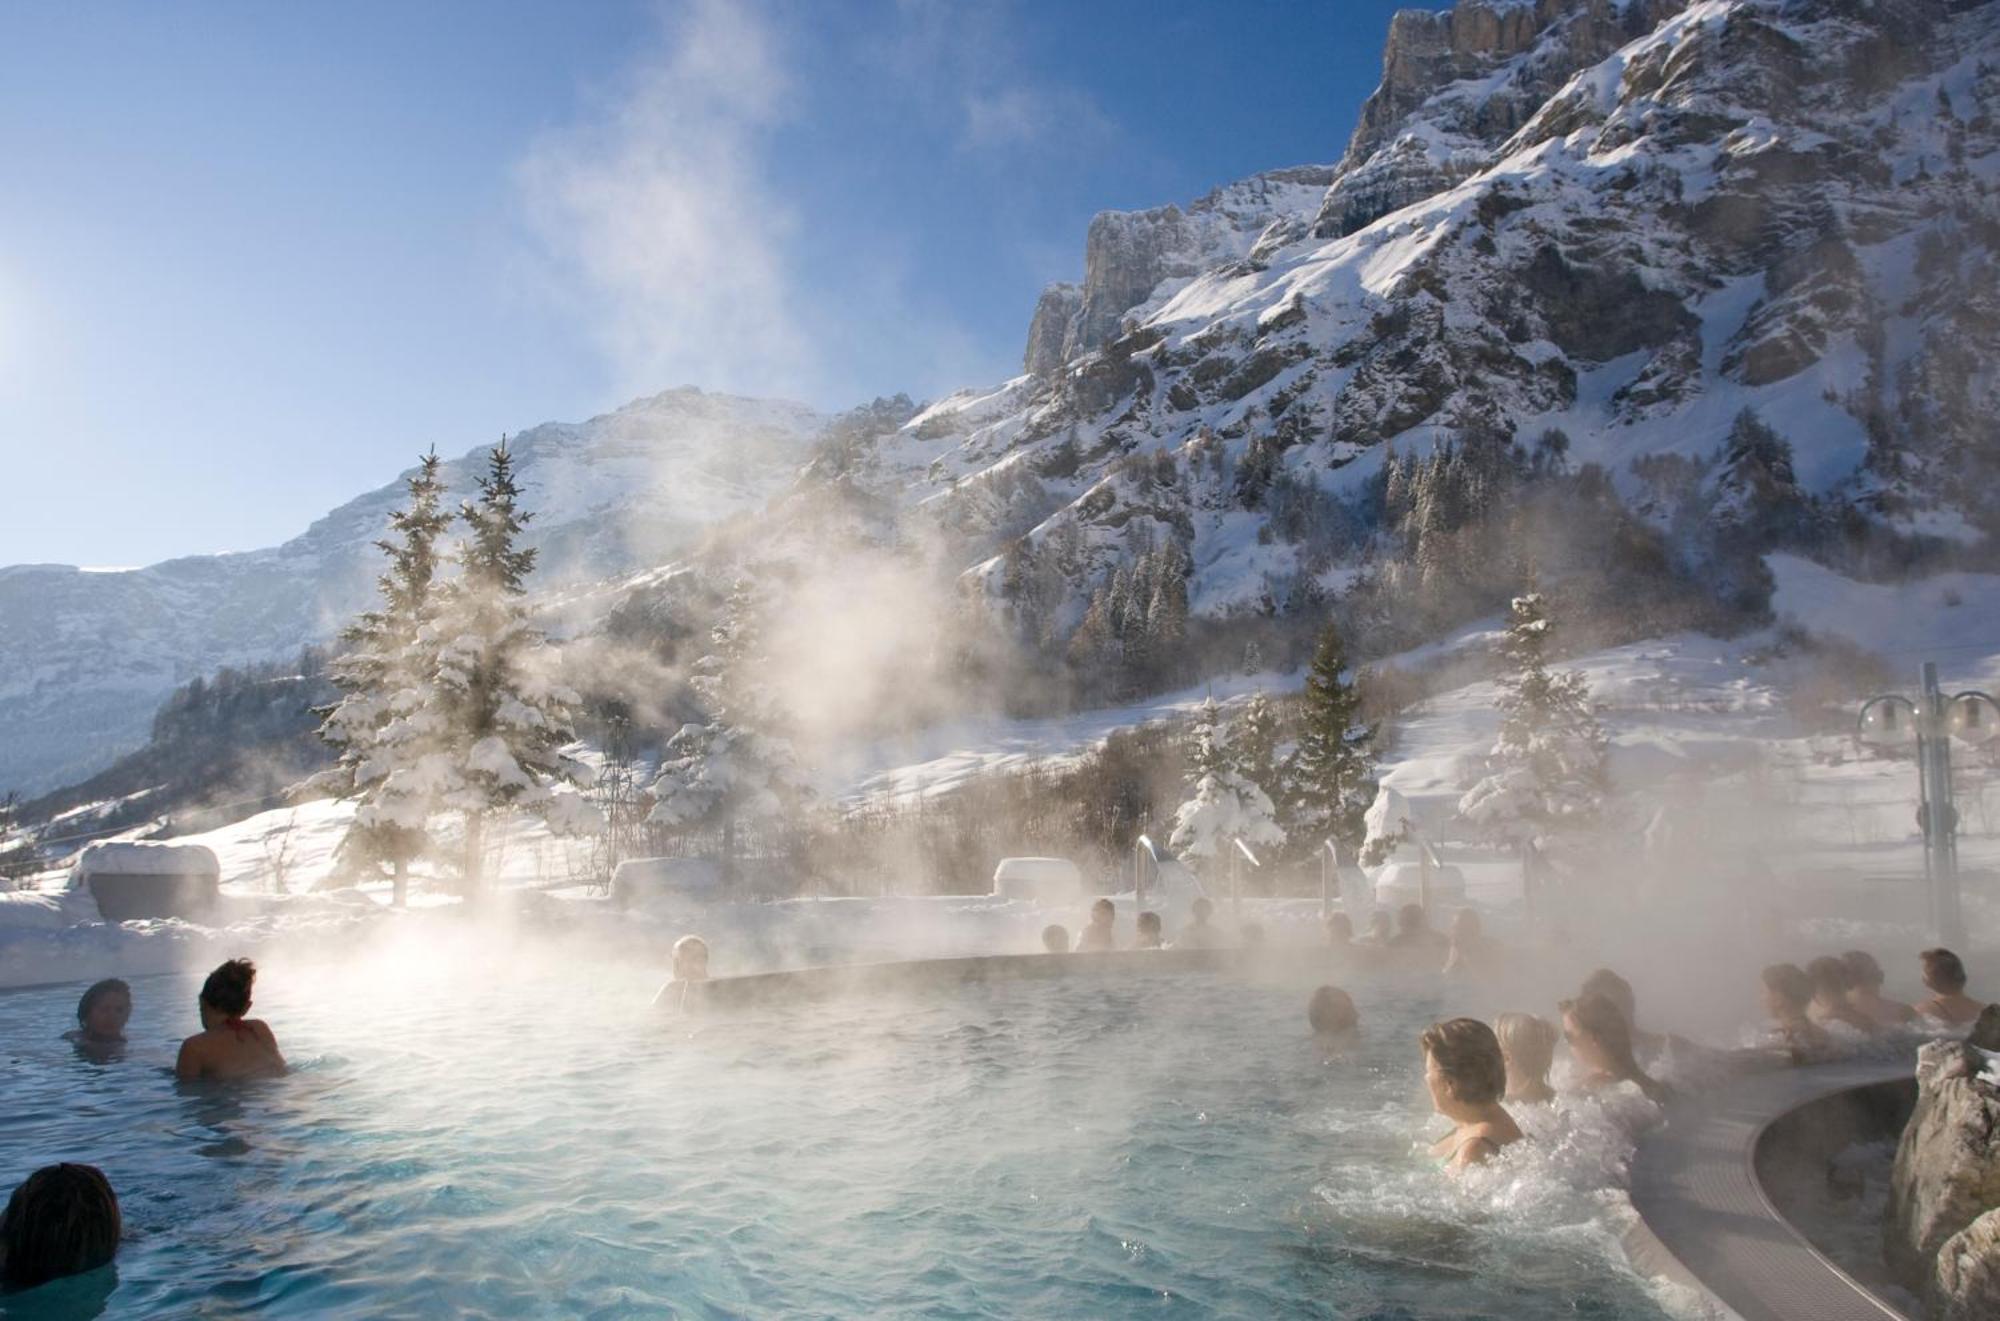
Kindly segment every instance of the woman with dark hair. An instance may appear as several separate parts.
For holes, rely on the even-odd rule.
[[[77,1006],[77,1028],[63,1034],[65,1038],[82,1046],[106,1047],[120,1045],[125,1041],[124,1030],[133,1008],[129,985],[122,980],[113,978],[97,981],[84,992]]]
[[[117,1199],[103,1172],[89,1165],[65,1163],[44,1167],[30,1174],[13,1192],[0,1216],[0,1286],[12,1289],[32,1288],[48,1281],[93,1270],[113,1261],[122,1231]]]
[[[1662,1104],[1673,1097],[1672,1090],[1651,1077],[1640,1066],[1635,1058],[1630,1021],[1617,1003],[1603,995],[1595,994],[1561,1002],[1562,1031],[1573,1055],[1584,1072],[1578,1083],[1582,1090],[1595,1091],[1625,1082],[1632,1082],[1649,1099]]]
[[[1915,1010],[1907,1004],[1888,999],[1880,993],[1886,977],[1878,961],[1867,951],[1853,950],[1840,956],[1852,975],[1854,984],[1848,996],[1851,1005],[1879,1027],[1894,1028],[1909,1024],[1916,1016]]]
[[[1453,1131],[1432,1145],[1430,1153],[1454,1170],[1484,1162],[1524,1135],[1501,1103],[1506,1086],[1506,1071],[1501,1049],[1492,1029],[1481,1021],[1462,1017],[1433,1024],[1419,1036],[1426,1058],[1425,1081],[1437,1112],[1454,1123]]]
[[[1359,1032],[1358,1011],[1350,995],[1338,987],[1323,985],[1315,990],[1308,1002],[1308,1021],[1317,1045],[1325,1052],[1334,1053],[1353,1043]]]
[[[1842,957],[1822,956],[1810,960],[1805,970],[1813,988],[1807,1011],[1810,1018],[1823,1027],[1837,1022],[1865,1034],[1872,1034],[1876,1029],[1876,1023],[1852,1004],[1850,998],[1856,984],[1854,972]]]
[[[1923,951],[1920,955],[1923,983],[1934,995],[1915,1007],[1918,1013],[1948,1026],[1963,1026],[1971,1024],[1979,1018],[1985,1005],[1966,994],[1967,972],[1960,957],[1949,949],[1937,948]]]
[[[183,1080],[211,1079],[230,1080],[281,1075],[288,1069],[269,1026],[260,1020],[246,1020],[256,969],[248,959],[226,961],[208,976],[199,995],[198,1006],[203,1031],[183,1041],[176,1064],[176,1075]]]
[[[1774,1025],[1779,1045],[1784,1048],[1793,1064],[1802,1065],[1822,1062],[1831,1055],[1833,1043],[1825,1031],[1810,1018],[1809,1009],[1813,994],[1812,980],[1804,970],[1791,963],[1765,966],[1760,975],[1766,1011]]]

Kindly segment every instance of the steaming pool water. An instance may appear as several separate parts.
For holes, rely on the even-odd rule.
[[[114,1269],[0,1300],[0,1315],[274,1315],[1113,1317],[1131,1315],[1640,1318],[1667,1315],[1655,1291],[1625,1266],[1616,1235],[1627,1205],[1608,1177],[1618,1144],[1584,1114],[1546,1121],[1562,1132],[1455,1182],[1424,1161],[1417,1143],[1441,1130],[1423,1098],[1414,1033],[1446,1010],[1435,989],[1356,986],[1367,1032],[1353,1052],[1327,1062],[1304,1032],[1305,983],[1139,972],[732,1010],[676,1020],[604,1004],[642,1005],[651,988],[612,969],[518,968],[323,974],[288,982],[276,965],[259,980],[257,1012],[273,1023],[296,1069],[289,1078],[230,1091],[176,1086],[168,1075],[174,1043],[192,1017],[193,979],[140,979],[125,1058],[94,1064],[60,1040],[80,987],[0,994],[0,1042],[10,1079],[0,1129],[3,1186],[57,1158],[101,1165],[122,1197],[127,1237]]]

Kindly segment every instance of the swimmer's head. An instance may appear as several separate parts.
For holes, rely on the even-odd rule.
[[[672,976],[675,981],[704,981],[708,979],[709,948],[704,939],[697,935],[689,934],[678,939],[672,948]]]
[[[239,1018],[249,1010],[252,1002],[251,994],[256,974],[255,965],[249,959],[233,959],[213,970],[205,981],[199,995],[199,1002],[206,1013],[210,1012],[222,1018]]]
[[[1806,969],[1815,994],[1830,1000],[1839,1000],[1855,987],[1855,979],[1851,968],[1841,957],[1821,956],[1810,961]]]
[[[1420,1043],[1426,1055],[1425,1079],[1436,1108],[1442,1113],[1499,1102],[1506,1089],[1505,1063],[1497,1040],[1491,1028],[1479,1020],[1463,1017],[1435,1023],[1421,1034]]]
[[[1793,964],[1783,963],[1766,966],[1760,974],[1767,1010],[1775,1017],[1793,1017],[1803,1013],[1812,996],[1812,982],[1807,973]]]
[[[1872,990],[1879,989],[1884,983],[1885,975],[1877,960],[1867,951],[1855,950],[1840,956],[1854,979],[1855,986]]]
[[[1067,954],[1071,948],[1070,938],[1066,928],[1058,924],[1052,924],[1045,927],[1040,935],[1044,950],[1050,953]]]
[[[1113,923],[1115,919],[1115,906],[1109,898],[1100,898],[1093,904],[1090,914],[1090,920],[1093,925],[1107,926]]]
[[[1633,1048],[1630,1020],[1619,1006],[1602,994],[1591,994],[1560,1003],[1564,1036],[1577,1058],[1587,1068],[1622,1078],[1633,1075],[1638,1069]]]
[[[0,1284],[19,1289],[31,1288],[55,1279],[89,1271],[109,1263],[115,1255],[122,1230],[117,1198],[103,1173],[93,1166],[65,1163],[39,1168],[14,1190],[0,1218]]]
[[[1494,1025],[1495,1034],[1509,1069],[1537,1081],[1545,1078],[1552,1064],[1554,1048],[1560,1034],[1553,1024],[1537,1016],[1524,1013],[1504,1013],[1497,1018]]]
[[[1579,1000],[1596,996],[1609,1000],[1625,1017],[1629,1025],[1636,1021],[1636,998],[1631,984],[1616,972],[1607,968],[1600,968],[1586,977],[1579,991]]]
[[[1314,991],[1308,1003],[1308,1020],[1313,1032],[1319,1035],[1328,1035],[1351,1031],[1358,1027],[1358,1012],[1349,994],[1340,988],[1324,984]]]
[[[1923,951],[1920,956],[1924,986],[1940,994],[1961,994],[1968,980],[1965,967],[1958,955],[1946,948],[1936,948]]]
[[[1477,940],[1483,933],[1483,922],[1477,910],[1470,907],[1464,907],[1457,910],[1454,915],[1451,927],[1451,935],[1456,940],[1462,941]]]
[[[1208,925],[1213,915],[1213,903],[1205,897],[1198,897],[1192,902],[1191,911],[1193,922],[1198,925]]]
[[[1349,945],[1353,939],[1353,929],[1351,919],[1345,912],[1335,912],[1326,919],[1325,928],[1328,944],[1335,947]]]
[[[121,1041],[133,1006],[129,985],[123,980],[113,978],[97,981],[82,994],[77,1007],[77,1019],[80,1030],[88,1037],[101,1041]]]
[[[1150,911],[1141,911],[1136,917],[1136,932],[1138,945],[1142,948],[1159,948],[1163,942],[1161,918],[1158,913]]]
[[[1392,918],[1387,910],[1378,908],[1371,913],[1369,920],[1369,931],[1371,936],[1378,939],[1383,939],[1390,935],[1392,928]]]
[[[1416,903],[1407,903],[1398,910],[1396,921],[1399,930],[1406,933],[1412,933],[1425,929],[1428,923],[1423,907]]]

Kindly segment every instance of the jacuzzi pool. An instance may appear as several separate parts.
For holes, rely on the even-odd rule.
[[[1352,1055],[1324,1062],[1304,1034],[1305,983],[1139,971],[725,1011],[674,1021],[637,1011],[652,988],[612,967],[524,967],[422,973],[361,968],[291,980],[271,966],[257,996],[297,1069],[290,1078],[229,1093],[177,1088],[165,1071],[192,1015],[194,980],[138,980],[128,1056],[106,1065],[81,1060],[56,1034],[68,1023],[79,987],[0,994],[0,1042],[10,1086],[0,1114],[0,1178],[8,1188],[35,1165],[66,1158],[102,1165],[123,1199],[128,1237],[114,1271],[0,1301],[7,1317],[104,1297],[105,1315],[822,1316],[1660,1317],[1657,1294],[1625,1266],[1616,1235],[1624,1207],[1585,1131],[1453,1182],[1429,1166],[1414,1144],[1440,1127],[1423,1100],[1413,1034],[1444,1009],[1435,990],[1355,987],[1368,1032]]]

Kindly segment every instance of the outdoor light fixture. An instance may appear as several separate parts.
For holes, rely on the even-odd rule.
[[[1983,746],[2000,734],[2000,704],[1996,704],[1995,699],[1980,691],[1966,691],[1953,697],[1948,707],[1947,726],[1951,736],[1973,746]]]
[[[1914,703],[1901,696],[1885,696],[1872,699],[1862,707],[1858,723],[1857,736],[1862,742],[1879,747],[1905,747],[1914,745],[1919,739],[1919,713]]]

